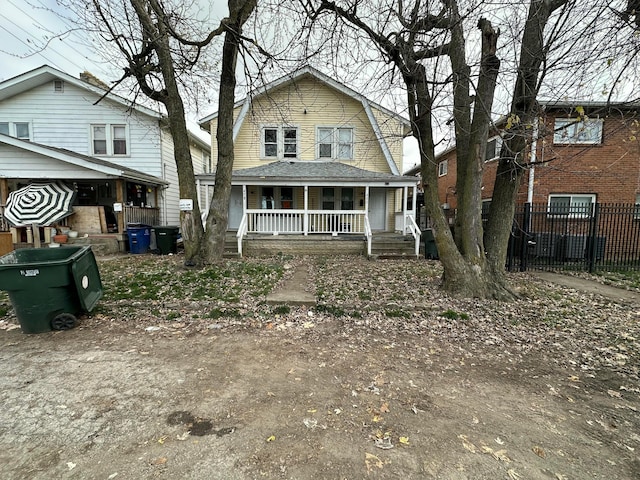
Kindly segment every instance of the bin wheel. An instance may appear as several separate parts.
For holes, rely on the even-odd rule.
[[[53,330],[68,330],[74,328],[76,325],[77,321],[76,317],[72,314],[68,313],[61,313],[52,319],[51,326]]]

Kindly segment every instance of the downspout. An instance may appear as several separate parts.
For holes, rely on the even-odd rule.
[[[527,203],[531,204],[533,201],[534,190],[535,170],[535,165],[537,157],[538,124],[538,116],[536,115],[534,122],[532,135],[531,152],[530,163],[529,176],[527,196]]]

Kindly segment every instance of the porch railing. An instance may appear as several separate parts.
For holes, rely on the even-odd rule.
[[[371,258],[372,250],[372,241],[373,235],[368,216],[365,216],[364,221],[365,232],[365,236],[367,241],[367,256]]]
[[[340,210],[288,210],[280,209],[276,210],[250,209],[246,211],[247,233],[270,233],[274,235],[283,234],[304,234],[315,233],[336,235],[341,234],[365,234],[365,219],[366,215],[364,211]]]
[[[414,237],[415,247],[415,254],[417,258],[419,256],[419,252],[421,232],[419,227],[415,221],[414,216],[408,213],[405,217],[406,230]]]
[[[129,223],[136,223],[148,225],[160,225],[160,219],[159,208],[151,207],[123,206],[123,208],[125,229]]]
[[[242,251],[242,244],[243,238],[247,232],[247,216],[243,215],[242,219],[238,228],[236,236],[237,240],[237,245],[238,257],[242,257],[243,252]]]

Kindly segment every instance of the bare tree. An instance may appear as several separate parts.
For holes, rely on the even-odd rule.
[[[226,105],[233,105],[237,52],[244,39],[241,34],[242,26],[256,7],[256,0],[228,0],[229,14],[215,29],[205,32],[202,24],[194,20],[194,4],[174,4],[157,0],[131,0],[127,2],[92,0],[90,4],[73,0],[66,0],[66,6],[77,13],[94,33],[98,33],[108,42],[116,46],[120,57],[124,62],[123,74],[116,85],[132,78],[142,94],[164,106],[167,113],[168,127],[173,139],[174,153],[179,179],[180,198],[193,200],[194,209],[190,212],[181,212],[181,225],[185,248],[185,266],[195,266],[216,261],[222,257],[230,192],[233,157],[233,138],[225,132],[233,120],[233,113]],[[217,178],[210,224],[214,226],[205,233],[197,200],[197,190],[190,149],[182,92],[187,77],[193,73],[207,47],[218,37],[225,34],[223,52],[221,82],[221,121],[224,131],[220,132],[217,139],[219,148],[218,171],[228,173]],[[211,245],[223,247],[210,249]]]
[[[405,89],[412,132],[419,146],[427,212],[432,219],[437,247],[444,269],[444,288],[454,294],[487,298],[508,299],[515,297],[505,278],[506,245],[510,232],[516,191],[527,163],[522,157],[526,154],[543,77],[552,69],[553,62],[562,65],[569,57],[552,54],[559,42],[576,47],[584,40],[598,37],[582,35],[589,29],[597,31],[596,13],[604,13],[610,2],[596,1],[580,10],[572,0],[532,0],[512,5],[512,9],[480,0],[405,1],[399,0],[361,1],[299,0],[309,19],[309,29],[336,31],[338,22],[349,25],[356,33],[352,36],[376,49],[391,71],[399,74]],[[512,30],[517,36],[510,38],[502,50],[509,53],[509,44],[516,68],[508,126],[508,139],[504,144],[486,237],[481,214],[483,166],[489,129],[494,127],[493,106],[501,64],[498,49],[500,32],[493,23],[511,24],[518,21],[529,6],[523,26]],[[441,98],[450,99],[446,110],[454,126],[457,163],[456,193],[458,202],[455,235],[451,232],[439,203],[437,192],[438,168],[435,152],[438,109],[443,103]],[[585,53],[572,57],[576,65],[587,60]],[[512,46],[520,44],[519,55]],[[342,39],[351,49],[355,44]],[[588,7],[590,15],[582,15]]]

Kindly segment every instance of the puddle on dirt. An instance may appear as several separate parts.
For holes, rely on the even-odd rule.
[[[215,430],[211,420],[199,418],[187,411],[174,411],[167,418],[167,423],[172,426],[184,425],[188,427],[191,435],[196,436],[204,436],[214,434],[219,437],[235,432],[235,427],[228,427]]]

